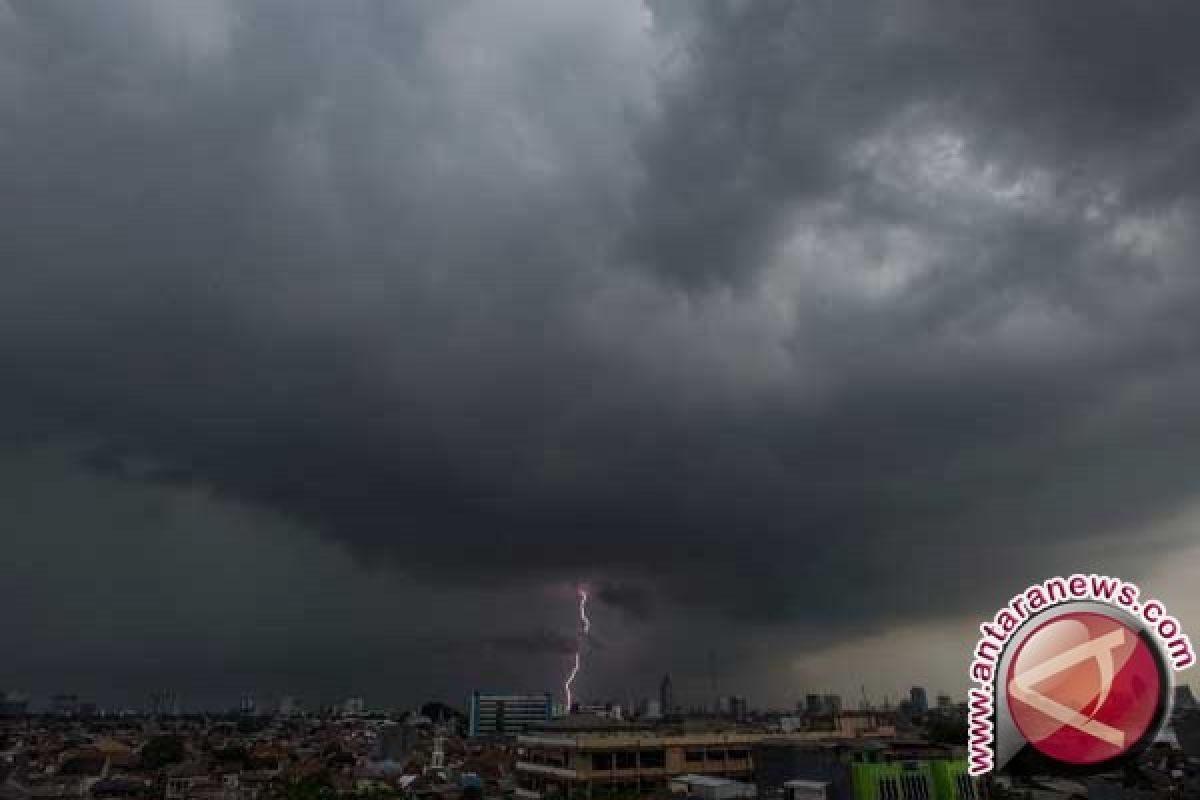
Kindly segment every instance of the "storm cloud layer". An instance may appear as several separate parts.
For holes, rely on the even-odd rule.
[[[72,463],[116,492],[200,496],[324,537],[376,580],[402,582],[437,624],[395,623],[405,660],[476,641],[520,675],[520,659],[561,654],[572,636],[570,615],[559,622],[534,609],[521,624],[472,610],[471,592],[501,592],[512,610],[585,580],[622,625],[667,627],[632,660],[653,665],[700,628],[731,654],[764,632],[813,647],[974,613],[1054,569],[1097,568],[1136,577],[1195,534],[1148,532],[1198,499],[1200,458],[1197,204],[1200,187],[1200,60],[1192,41],[1200,9],[1193,3],[566,3],[0,2],[0,367],[6,377],[0,425],[11,461]],[[263,633],[245,602],[247,628],[209,654],[218,660]],[[316,631],[350,650],[378,632],[366,621],[351,634]],[[122,542],[103,525],[79,525],[67,539]],[[490,679],[468,664],[442,687],[447,692]],[[209,642],[207,623],[181,611],[173,621]]]

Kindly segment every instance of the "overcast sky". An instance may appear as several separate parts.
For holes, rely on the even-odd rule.
[[[0,685],[32,692],[77,691],[107,704],[141,704],[151,689],[176,689],[192,707],[293,693],[313,702],[359,693],[378,705],[464,699],[473,687],[558,690],[571,657],[575,584],[592,586],[594,631],[576,690],[587,700],[648,696],[668,670],[684,702],[705,702],[716,691],[784,705],[809,690],[892,696],[914,683],[961,694],[974,624],[1028,583],[1061,571],[1094,570],[1146,581],[1186,623],[1200,624],[1200,414],[1200,270],[1200,58],[1196,2],[978,3],[903,2],[262,2],[0,0],[0,638]]]

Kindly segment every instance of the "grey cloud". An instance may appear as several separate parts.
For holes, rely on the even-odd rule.
[[[1195,70],[1186,5],[1014,6],[964,10],[947,4],[656,3],[637,5],[417,3],[106,4],[104,13],[77,4],[10,2],[0,7],[0,272],[0,368],[14,379],[1,401],[4,440],[81,438],[101,443],[80,458],[98,474],[165,489],[211,490],[218,501],[269,510],[348,549],[364,568],[388,568],[445,599],[476,591],[533,592],[585,580],[636,629],[700,625],[729,637],[784,627],[814,643],[965,612],[1075,558],[1097,540],[1142,528],[1196,495],[1195,348]],[[543,610],[535,639],[497,637],[490,618],[453,639],[558,654],[573,628]],[[1135,539],[1096,556],[1118,572],[1140,571],[1152,557]],[[628,659],[643,664],[669,651],[661,638]],[[947,579],[982,561],[989,568],[973,582]]]
[[[535,654],[556,654],[563,655],[572,653],[577,649],[575,640],[565,635],[550,630],[540,630],[529,633],[498,636],[488,640],[491,644],[501,650],[524,655]]]
[[[646,585],[608,580],[595,587],[595,597],[599,602],[618,609],[630,619],[644,621],[653,617],[655,610],[653,592]]]

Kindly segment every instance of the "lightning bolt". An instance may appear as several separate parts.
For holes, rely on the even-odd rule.
[[[572,668],[564,684],[567,714],[573,706],[573,683],[581,668],[582,658],[582,653],[585,637],[589,634],[591,625],[587,612],[588,591],[584,586],[578,586],[577,591],[579,602],[579,613],[580,623],[577,635],[577,648],[574,655]]]

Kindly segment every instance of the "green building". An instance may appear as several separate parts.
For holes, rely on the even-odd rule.
[[[977,800],[978,796],[975,782],[968,776],[966,760],[941,760],[937,761],[901,761],[851,764],[852,790],[854,800]]]

